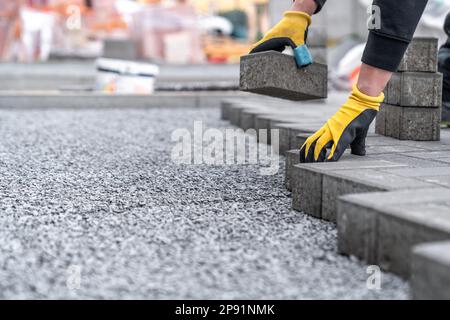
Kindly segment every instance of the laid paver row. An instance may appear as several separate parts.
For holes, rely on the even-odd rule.
[[[370,263],[377,264],[386,270],[396,273],[406,278],[419,279],[419,284],[412,284],[412,288],[423,288],[424,284],[423,277],[436,277],[437,274],[410,274],[416,270],[424,270],[424,266],[411,270],[412,253],[415,245],[430,241],[450,240],[450,232],[443,227],[446,223],[450,223],[450,209],[447,215],[446,207],[450,205],[450,165],[450,132],[444,130],[440,141],[403,141],[374,134],[372,129],[367,140],[368,156],[363,158],[346,153],[338,163],[299,164],[299,152],[298,147],[310,133],[321,125],[335,108],[335,104],[322,102],[312,103],[308,102],[285,104],[274,107],[274,101],[265,105],[260,101],[252,104],[252,98],[247,101],[227,101],[222,104],[222,118],[233,118],[232,123],[246,129],[271,129],[275,128],[280,130],[280,153],[286,154],[286,187],[292,191],[293,208],[316,217],[337,222],[339,233],[339,249],[342,254],[354,255]],[[376,211],[369,201],[357,201],[361,196],[370,199],[371,195],[377,195],[376,202],[379,206]],[[412,296],[422,298],[431,297],[433,294],[425,295],[414,291]],[[439,214],[439,223],[427,223],[430,219],[434,219]],[[428,258],[426,270],[434,270],[432,264]],[[391,222],[390,209],[397,213]],[[384,195],[389,204],[382,206]],[[442,277],[450,275],[449,271],[438,275]],[[444,283],[449,280],[443,277],[439,283]],[[341,98],[330,95],[332,101]],[[443,203],[443,199],[447,199],[448,203]],[[409,237],[412,233],[418,237]],[[259,117],[265,121],[258,122]]]

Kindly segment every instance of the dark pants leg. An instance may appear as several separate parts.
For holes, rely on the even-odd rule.
[[[428,0],[374,0],[373,4],[379,7],[380,11],[380,28],[370,30],[368,39],[362,61],[364,63],[388,71],[395,72],[399,65],[408,46],[411,41]]]
[[[314,0],[316,3],[318,7],[315,13],[317,13],[321,10],[324,5],[326,1],[327,0]]]
[[[368,39],[363,57],[362,62],[371,66],[392,72],[396,71],[407,48],[412,39],[414,33],[428,1],[429,0],[374,0],[372,5],[380,7],[380,28],[370,30]],[[326,0],[314,0],[318,6],[316,13],[320,11],[325,4]]]

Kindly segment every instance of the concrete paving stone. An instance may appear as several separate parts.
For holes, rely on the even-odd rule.
[[[433,176],[450,176],[450,166],[443,164],[441,167],[423,168],[381,168],[378,170],[394,174],[398,176],[405,177],[417,178]]]
[[[445,134],[445,130],[441,130],[441,137],[439,141],[425,141],[403,140],[399,140],[395,138],[387,137],[386,138],[391,139],[396,142],[393,143],[395,144],[415,147],[429,152],[438,151],[450,151],[450,140],[446,133]],[[420,152],[422,151],[417,151]]]
[[[328,173],[323,175],[322,206],[321,218],[330,221],[336,221],[337,207],[337,201],[338,197],[344,195],[371,192],[386,191],[404,189],[413,189],[437,187],[437,185],[430,182],[421,181],[411,178],[400,177],[396,175],[387,173],[372,169],[354,169],[350,170],[341,170],[334,173]]]
[[[401,163],[409,167],[418,168],[423,168],[442,167],[443,163],[439,161],[432,159],[422,159],[408,156],[411,153],[404,153],[400,154],[396,153],[397,154],[386,154],[370,155],[366,156],[366,159],[371,160],[387,160],[398,163]]]
[[[299,145],[297,143],[297,138],[296,138],[298,134],[306,133],[309,135],[314,132],[316,127],[320,126],[320,123],[307,123],[299,124],[298,122],[288,123],[282,122],[284,123],[275,122],[271,121],[271,129],[275,128],[279,130],[280,145],[280,154],[284,154],[286,151],[299,148]]]
[[[239,121],[239,127],[243,129],[244,131],[250,129],[254,129],[255,127],[255,114],[253,110],[251,111],[245,109],[241,111]]]
[[[376,264],[385,270],[393,272],[405,278],[409,278],[410,264],[410,253],[413,246],[419,243],[430,241],[437,241],[450,239],[450,206],[441,204],[450,197],[450,190],[442,188],[419,189],[347,195],[339,198],[337,219],[338,233],[338,249],[341,253],[356,256],[371,264]]]
[[[271,125],[271,131],[275,129],[279,130],[279,151],[281,155],[286,155],[287,151],[291,150],[290,145],[290,133],[289,124],[283,123],[278,123],[272,122]]]
[[[384,109],[385,127],[385,134],[386,136],[394,138],[399,139],[400,135],[400,126],[402,115],[402,109],[400,108],[395,107],[395,106],[384,103],[382,108]]]
[[[286,161],[285,182],[285,186],[288,191],[292,191],[291,183],[292,171],[294,166],[300,162],[300,150],[298,149],[293,149],[295,150],[290,150],[286,152]]]
[[[301,134],[297,134],[296,139],[296,143],[301,149],[301,146],[303,146],[307,139],[311,134],[309,133],[299,133]]]
[[[197,107],[202,108],[218,107],[217,108],[221,107],[221,102],[227,99],[231,98],[235,98],[240,101],[247,101],[250,95],[239,91],[227,91],[223,92],[219,91],[198,91],[197,98]]]
[[[445,163],[450,164],[450,158],[440,158],[436,160],[441,163]]]
[[[401,145],[380,145],[372,145],[368,144],[370,145],[366,145],[366,149],[367,155],[389,154],[403,153],[412,152],[417,150],[417,148],[411,146]]]
[[[448,176],[427,176],[418,178],[420,179],[420,180],[428,183],[432,183],[443,187],[450,188],[450,175]]]
[[[391,212],[383,212],[378,217],[377,263],[385,270],[390,271],[405,278],[409,278],[411,270],[411,251],[414,246],[421,243],[428,242],[446,240],[450,240],[450,206],[437,203],[412,203],[414,204],[396,205]],[[450,189],[448,195],[450,198]]]
[[[221,119],[224,120],[229,120],[231,116],[231,110],[233,102],[234,101],[228,100],[222,100],[221,105]]]
[[[384,104],[384,119],[385,117],[384,129],[385,135],[391,137],[402,140],[427,141],[438,141],[440,138],[440,132],[441,110],[440,108],[401,107],[392,105]]]
[[[414,38],[411,42],[404,56],[398,69],[398,71],[423,72],[436,72],[437,70],[438,38]]]
[[[271,111],[265,108],[251,107],[253,108],[245,108],[240,110],[239,119],[239,127],[245,130],[250,129],[256,129],[255,120],[257,116],[266,115],[270,114]]]
[[[366,144],[372,146],[393,146],[395,145],[408,146],[411,144],[406,141],[400,141],[397,139],[383,135],[375,134],[371,135],[369,135],[366,139]]]
[[[358,156],[344,154],[339,162],[318,163],[300,164],[294,166],[292,172],[291,184],[292,190],[292,205],[293,209],[300,211],[318,218],[322,218],[322,203],[323,181],[324,176],[340,170],[353,170],[367,168],[372,168],[403,167],[404,165],[383,160],[379,160],[369,161],[363,160]]]
[[[384,191],[387,189],[374,186],[368,181],[361,182],[355,180],[342,178],[337,175],[336,176],[330,175],[322,175],[321,208],[320,218],[329,221],[336,222],[337,208],[337,200],[340,195],[371,192]],[[357,172],[361,172],[363,170],[356,170]],[[349,171],[353,171],[353,169],[349,169]]]
[[[321,218],[322,192],[322,174],[318,172],[304,169],[302,164],[298,164],[293,166],[291,173],[290,185],[292,192],[292,207],[293,209],[318,218]]]
[[[289,132],[290,149],[297,149],[301,148],[302,145],[299,144],[297,136],[300,134],[304,134],[305,132],[302,126],[302,129],[292,129],[292,127]],[[313,133],[311,132],[312,133],[307,133],[309,134]]]
[[[293,57],[273,51],[248,55],[241,57],[240,82],[240,87],[242,91],[250,92],[292,100],[305,100],[327,98],[327,66],[322,64],[315,63],[305,68],[297,68],[296,64]]]
[[[240,102],[240,103],[233,103],[229,111],[229,118],[230,124],[234,125],[235,126],[239,126],[240,120],[240,115],[242,110],[249,108],[249,105],[244,102]]]
[[[441,108],[435,108],[431,109],[427,108],[422,108],[402,107],[402,116],[400,126],[400,140],[430,141],[439,141],[440,136]]]
[[[0,109],[21,109],[25,110],[46,109],[102,109],[121,108],[125,107],[132,108],[155,108],[166,107],[170,108],[182,106],[189,108],[196,108],[198,105],[198,97],[202,93],[182,93],[176,94],[158,93],[150,96],[144,95],[115,95],[92,93],[82,94],[78,94],[54,92],[2,92],[0,95]]]
[[[270,123],[272,115],[257,115],[255,118],[255,130],[259,133],[262,129],[267,131],[267,137],[266,141],[260,141],[260,135],[258,134],[258,142],[262,142],[264,143],[271,144],[271,137],[270,130],[271,128]]]
[[[450,156],[450,150],[444,150],[442,151],[430,151],[412,152],[408,153],[407,157],[412,157],[422,159],[429,159],[438,160],[442,158],[449,158]]]
[[[375,133],[382,135],[386,135],[386,117],[385,104],[381,104],[380,109],[376,117],[375,123]]]
[[[233,92],[239,90],[239,86],[238,81],[222,81],[208,81],[176,82],[170,81],[166,82],[162,81],[155,84],[155,91],[160,92],[224,92]],[[211,98],[209,102],[213,104],[218,101]]]
[[[358,202],[353,200],[350,196],[361,196],[365,194],[358,194],[356,195],[347,195],[339,197],[337,204],[336,221],[338,232],[338,252],[341,254],[358,257],[369,264],[375,264],[375,251],[376,233],[375,231],[376,227],[375,212],[369,207],[361,207]],[[367,194],[369,195],[373,194],[372,192]]]
[[[429,152],[436,151],[450,151],[450,144],[448,144],[443,141],[442,140],[442,136],[440,141],[419,141],[397,140],[397,143],[404,145],[415,147]]]
[[[269,138],[267,142],[269,144],[271,144],[271,140],[270,138],[271,132],[271,128],[281,123],[289,124],[294,123],[292,124],[298,123],[299,119],[307,121],[302,115],[302,114],[297,112],[295,113],[291,113],[269,114],[257,115],[255,118],[255,130],[262,130],[264,129],[268,131]],[[305,123],[304,128],[305,126],[305,132],[310,127],[310,123]]]
[[[385,90],[385,103],[393,105],[412,107],[436,108],[441,106],[442,102],[442,91],[443,81],[442,74],[438,73],[401,72],[403,73],[394,73]]]
[[[443,241],[416,245],[413,249],[411,269],[411,277],[410,281],[412,298],[419,300],[450,300],[450,241]]]

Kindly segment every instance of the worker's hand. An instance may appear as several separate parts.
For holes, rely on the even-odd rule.
[[[368,96],[360,92],[355,84],[353,88],[352,93],[347,101],[332,118],[330,118],[324,126],[306,140],[300,151],[300,162],[311,162],[338,161],[350,144],[352,154],[358,155],[362,156],[366,154],[365,145],[365,141],[369,126],[376,116],[380,106],[384,99],[384,94],[382,93],[377,97]],[[332,150],[327,154],[329,147]]]
[[[274,26],[271,30],[267,32],[263,39],[256,43],[251,50],[250,54],[254,53],[274,50],[280,52],[284,51],[286,47],[290,47],[294,50],[294,54],[298,66],[301,67],[312,63],[312,58],[305,44],[305,40],[307,29],[311,23],[311,18],[307,13],[295,11],[286,11],[283,18],[276,26]]]

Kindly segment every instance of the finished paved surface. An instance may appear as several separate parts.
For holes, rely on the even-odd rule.
[[[219,109],[170,109],[140,110],[72,110],[0,111],[0,282],[0,298],[204,298],[276,299],[319,298],[360,299],[385,298],[408,298],[408,284],[389,274],[382,275],[382,291],[373,291],[366,289],[366,265],[356,260],[337,255],[336,225],[292,211],[290,195],[283,186],[284,159],[280,159],[280,170],[276,176],[261,176],[257,165],[227,166],[173,165],[170,155],[173,144],[170,139],[172,131],[179,128],[192,129],[194,120],[204,120],[210,127],[225,128],[229,124],[219,120]],[[81,284],[78,290],[68,289],[70,266],[81,266]]]

